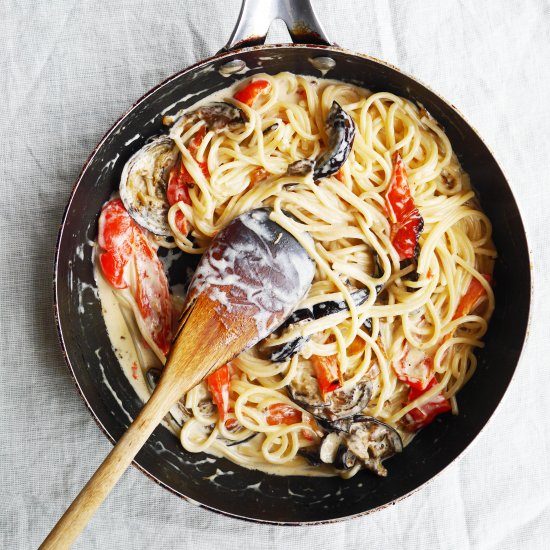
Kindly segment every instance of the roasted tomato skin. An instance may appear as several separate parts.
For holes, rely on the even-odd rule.
[[[297,409],[289,405],[282,403],[276,403],[268,406],[266,418],[268,425],[279,425],[283,424],[287,425],[291,425],[302,421],[302,413]]]
[[[218,409],[218,413],[221,420],[224,421],[225,417],[229,410],[229,398],[230,376],[229,366],[226,364],[218,369],[207,377],[207,385],[209,390],[212,395],[212,398]]]
[[[271,87],[269,81],[262,79],[252,81],[236,92],[233,97],[238,101],[245,104],[251,108],[258,96],[262,93],[266,93]]]
[[[140,316],[149,335],[164,355],[168,354],[172,336],[172,307],[166,275],[154,248],[150,245],[144,232],[130,216],[120,199],[113,199],[104,205],[101,212],[99,222],[98,244],[101,249],[99,256],[99,265],[106,280],[114,289],[125,289],[130,287],[136,301]],[[130,269],[134,269],[135,279],[130,276]]]
[[[329,356],[320,356],[312,355],[311,360],[319,386],[322,397],[325,398],[330,393],[341,387],[341,378],[337,358],[335,355]]]
[[[451,411],[451,406],[448,400],[440,393],[431,399],[431,401],[413,409],[405,416],[405,428],[409,431],[416,431],[432,423],[439,414]],[[415,400],[438,383],[434,376],[424,391],[411,388],[408,398],[409,403]]]
[[[390,183],[385,196],[386,208],[392,225],[390,238],[393,246],[398,253],[400,261],[418,257],[419,251],[418,239],[423,230],[424,221],[418,209],[415,205],[410,189],[407,177],[405,165],[399,153],[397,151],[393,158],[394,167]]]

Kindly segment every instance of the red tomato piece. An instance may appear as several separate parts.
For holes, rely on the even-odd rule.
[[[341,387],[341,376],[336,355],[328,356],[319,356],[313,355],[311,358],[312,363],[317,379],[322,397],[325,398],[327,394],[332,392]]]
[[[220,418],[223,421],[229,409],[229,396],[230,374],[228,365],[226,364],[207,377],[207,382],[208,388],[217,407]]]
[[[193,185],[195,182],[180,158],[170,172],[167,189],[167,199],[169,204],[172,205],[182,201],[187,204],[191,204],[191,200],[189,194],[189,185]],[[191,139],[188,145],[189,150],[196,161],[196,154],[206,134],[206,130],[203,126]],[[189,227],[182,211],[176,213],[175,223],[178,229],[183,235],[188,235]],[[197,162],[205,177],[210,177],[207,162]]]
[[[181,160],[181,158],[173,167],[170,172],[167,189],[167,199],[170,205],[172,205],[180,201],[190,204],[191,203],[188,190],[188,184],[192,183],[192,179]]]
[[[440,414],[447,412],[451,410],[451,406],[448,400],[444,397],[441,392],[435,396],[427,403],[419,407],[413,409],[405,416],[406,426],[409,431],[415,431],[428,425]],[[425,390],[418,390],[411,387],[408,398],[409,403],[420,397],[424,393],[437,384],[437,380],[433,377]]]
[[[271,84],[267,80],[259,79],[261,80],[256,80],[249,83],[235,93],[234,98],[235,99],[251,107],[256,99],[261,93],[265,93],[269,91]]]
[[[225,421],[225,428],[230,431],[236,429],[239,424],[238,420],[235,418],[230,418]]]
[[[172,309],[167,278],[162,265],[156,253],[151,247],[139,227],[136,225],[134,241],[135,254],[134,258],[137,275],[136,299],[140,313],[150,335],[161,351],[166,355],[170,347],[172,334]]]
[[[302,422],[303,422],[309,425],[311,429],[302,429],[300,433],[302,437],[308,441],[316,441],[319,437],[319,432],[320,428],[315,420],[312,416],[308,414],[309,415],[302,415]]]
[[[206,135],[206,129],[203,125],[199,130],[190,140],[187,147],[201,169],[203,174],[207,179],[210,175],[208,165],[206,161],[200,162],[197,159],[197,154],[198,150],[202,143]],[[193,182],[192,178],[190,182]]]
[[[120,289],[127,288],[128,284],[124,279],[125,269],[132,256],[132,250],[134,232],[133,227],[134,223],[126,211],[120,199],[115,199],[110,201],[103,206],[99,220],[98,243],[102,250],[99,255],[99,262],[103,273],[108,282],[115,288]]]
[[[412,349],[411,350],[405,342],[404,352],[399,360],[392,362],[393,369],[398,379],[417,391],[424,391],[428,386],[433,378],[433,359],[420,350]]]
[[[276,403],[269,406],[268,409],[266,418],[268,425],[278,425],[282,424],[289,425],[301,422],[302,420],[302,412],[291,406],[283,403]]]
[[[189,231],[189,226],[182,211],[180,210],[176,213],[175,218],[175,222],[176,226],[180,232],[184,235],[187,235]]]
[[[170,205],[176,204],[178,202],[182,201],[187,204],[191,204],[188,188],[188,184],[192,179],[180,159],[171,170],[167,190],[167,199]],[[180,209],[176,214],[175,219],[175,223],[178,229],[183,235],[187,235],[189,228],[188,224],[182,211]]]
[[[477,303],[485,294],[485,289],[482,285],[476,278],[472,278],[469,286],[466,292],[462,297],[453,317],[453,320],[468,315],[475,307]],[[490,284],[491,280],[491,275],[485,274],[483,276]]]
[[[267,178],[269,174],[266,170],[261,167],[258,167],[252,171],[250,175],[250,186],[253,186]]]
[[[360,336],[356,336],[352,343],[350,345],[347,349],[348,353],[353,355],[360,352],[361,351],[365,348],[365,342]]]
[[[398,253],[400,260],[404,260],[415,257],[417,250],[418,238],[423,228],[423,219],[413,200],[407,178],[405,165],[399,153],[394,154],[394,167],[391,181],[385,196],[386,208],[392,224],[391,231],[391,238],[392,244]]]
[[[172,334],[172,306],[169,294],[168,282],[161,263],[155,251],[151,246],[141,228],[132,220],[120,199],[114,199],[103,206],[99,221],[98,245],[103,249],[99,256],[99,263],[104,276],[113,287],[119,289],[128,288],[131,279],[127,276],[126,267],[134,266],[136,273],[136,287],[131,289],[136,300],[141,318],[149,335],[163,353],[167,354],[170,346]]]

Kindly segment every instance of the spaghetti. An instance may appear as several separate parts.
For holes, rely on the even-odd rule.
[[[458,412],[456,394],[476,371],[475,349],[481,346],[495,302],[490,282],[496,252],[491,239],[491,223],[480,208],[467,174],[463,171],[443,129],[423,107],[388,92],[373,93],[349,84],[287,73],[261,74],[215,94],[165,122],[172,127],[148,156],[129,160],[117,207],[131,215],[110,232],[105,221],[115,211],[114,200],[104,207],[99,237],[102,302],[112,290],[134,341],[141,384],[163,365],[173,315],[157,310],[169,307],[180,312],[183,301],[173,292],[167,305],[162,288],[148,289],[142,274],[159,274],[158,248],[179,248],[184,254],[202,254],[218,231],[239,214],[264,205],[273,208],[272,219],[296,237],[317,265],[310,292],[284,327],[188,392],[172,415],[181,424],[180,439],[185,450],[223,456],[243,466],[283,474],[352,476],[363,467],[385,476],[382,460],[410,442],[416,432],[444,411]]]

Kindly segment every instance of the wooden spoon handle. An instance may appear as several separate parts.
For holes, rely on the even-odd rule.
[[[166,414],[171,406],[181,395],[167,385],[155,392],[125,433],[112,450],[57,523],[40,547],[40,550],[57,550],[69,548],[84,528],[125,471],[150,435]],[[174,393],[173,399],[170,397]]]
[[[204,294],[198,297],[183,315],[164,368],[162,376],[152,396],[131,425],[43,542],[39,550],[60,550],[69,548],[125,471],[153,431],[170,409],[186,392],[197,384],[211,371],[234,357],[248,345],[257,334],[256,322],[243,316],[234,315],[230,322],[221,320],[215,311],[219,304]]]

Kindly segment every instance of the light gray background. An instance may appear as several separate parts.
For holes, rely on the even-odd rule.
[[[134,469],[127,473],[76,544],[76,549],[166,549],[303,548],[319,550],[342,548],[541,549],[550,547],[550,253],[548,242],[550,216],[549,145],[550,115],[550,5],[548,0],[461,0],[341,1],[314,0],[328,34],[341,45],[382,58],[419,77],[460,107],[490,144],[509,177],[523,211],[533,252],[536,285],[531,335],[512,386],[492,421],[463,457],[429,485],[394,507],[351,522],[307,528],[266,527],[229,519],[178,500]],[[229,36],[239,8],[239,0],[123,0],[115,2],[104,0],[1,0],[0,9],[0,231],[2,258],[0,265],[0,548],[34,549],[109,450],[110,445],[91,418],[70,380],[57,341],[52,314],[51,279],[54,244],[64,205],[82,165],[105,131],[138,97],[167,76],[216,51]]]

